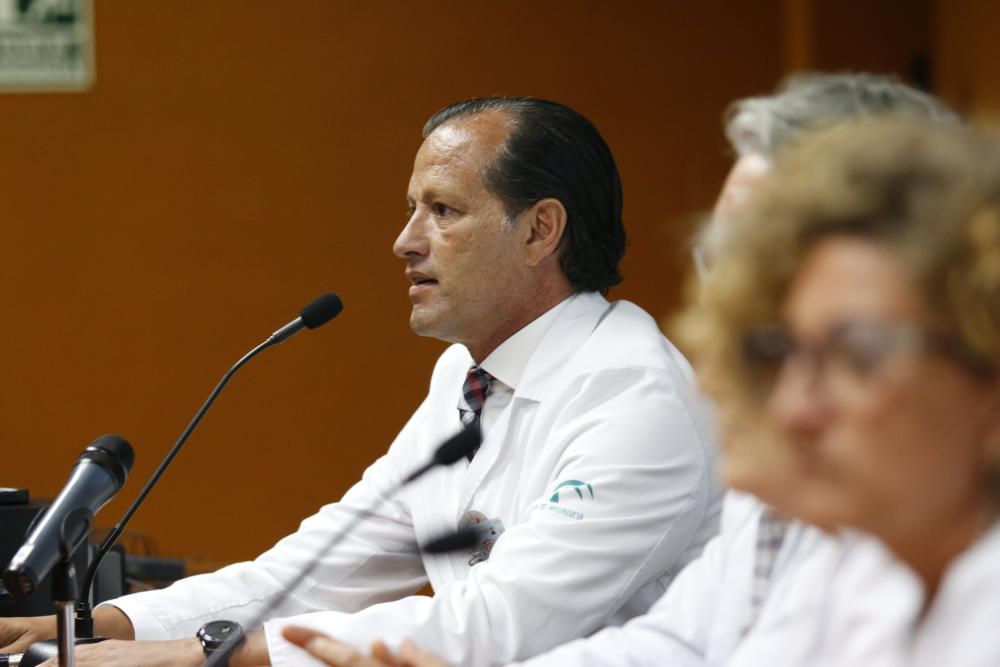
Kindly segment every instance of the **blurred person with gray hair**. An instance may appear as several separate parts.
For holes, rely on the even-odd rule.
[[[825,74],[812,73],[791,76],[781,84],[775,94],[745,98],[731,104],[725,114],[725,135],[736,159],[728,174],[712,214],[699,233],[695,250],[695,259],[701,271],[707,270],[733,219],[744,205],[753,188],[773,166],[777,155],[802,136],[845,120],[889,113],[953,124],[960,123],[958,117],[934,97],[906,85],[892,77],[865,73],[851,74]]]
[[[526,662],[524,666],[667,665],[672,667],[810,665],[815,656],[818,627],[827,612],[831,593],[824,580],[845,553],[845,543],[810,525],[788,519],[749,493],[730,491],[725,499],[720,535],[713,539],[700,557],[687,566],[648,613],[619,628],[607,628],[588,638],[573,641]],[[717,254],[722,257],[757,188],[772,172],[782,153],[821,130],[867,117],[891,114],[948,126],[960,126],[959,118],[935,99],[890,77],[867,74],[809,74],[790,78],[772,95],[735,101],[726,113],[726,134],[737,156],[699,246],[702,272]],[[779,504],[794,477],[786,458],[763,446],[751,457],[724,458],[724,477],[731,486],[748,489]],[[289,638],[332,665],[409,665],[438,667],[444,663],[409,644],[396,656],[383,645],[369,658],[316,633],[292,628]],[[885,638],[898,636],[898,617],[875,605],[860,610],[850,617],[866,630],[844,638],[844,664],[872,664],[893,654]],[[734,430],[722,410],[722,432]]]

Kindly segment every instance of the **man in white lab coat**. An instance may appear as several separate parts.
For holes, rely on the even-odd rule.
[[[459,665],[487,665],[522,659],[644,612],[717,530],[719,496],[714,479],[712,435],[686,361],[660,333],[654,319],[629,302],[608,302],[602,294],[620,280],[617,265],[624,252],[621,188],[612,155],[591,123],[566,106],[535,99],[505,98],[458,103],[438,113],[427,123],[407,192],[410,216],[393,249],[405,261],[414,331],[454,343],[437,361],[428,395],[388,450],[339,503],[328,505],[258,559],[179,582],[166,590],[127,596],[95,610],[97,632],[112,637],[153,641],[114,641],[77,650],[82,664],[198,665],[212,647],[195,638],[200,629],[224,619],[233,633],[278,594],[332,533],[383,497],[464,422],[480,422],[485,440],[472,460],[438,471],[384,503],[282,604],[263,630],[251,628],[230,664],[310,664],[313,659],[280,635],[286,617],[365,648],[373,638],[419,637],[423,645]],[[412,546],[464,523],[487,524],[494,535],[471,553],[421,557]],[[0,623],[0,643],[13,645],[18,622]],[[412,595],[429,580],[434,597]]]

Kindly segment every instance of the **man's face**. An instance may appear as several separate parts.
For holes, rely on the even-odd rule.
[[[518,221],[506,222],[502,200],[485,189],[483,171],[508,136],[508,119],[503,113],[487,112],[441,125],[424,142],[417,153],[407,192],[409,219],[394,244],[394,253],[407,261],[406,275],[411,284],[409,294],[413,307],[409,325],[418,334],[466,344],[476,357],[477,348],[488,350],[505,337],[504,329],[513,320],[524,295],[524,271]]]

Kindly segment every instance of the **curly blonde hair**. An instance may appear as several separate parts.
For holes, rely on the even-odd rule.
[[[781,155],[774,171],[761,185],[720,250],[711,275],[689,278],[689,305],[678,320],[674,335],[693,358],[704,386],[720,404],[723,423],[745,429],[758,425],[765,392],[744,360],[742,345],[748,332],[780,322],[781,306],[806,254],[822,240],[834,236],[848,236],[870,241],[888,249],[906,265],[938,326],[954,343],[954,358],[975,373],[995,377],[1000,366],[1000,144],[991,136],[958,127],[897,116],[842,123],[805,137]]]

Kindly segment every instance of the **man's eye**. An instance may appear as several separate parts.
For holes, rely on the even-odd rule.
[[[450,213],[451,209],[447,206],[439,203],[436,203],[431,206],[433,212],[436,216],[443,217]]]

